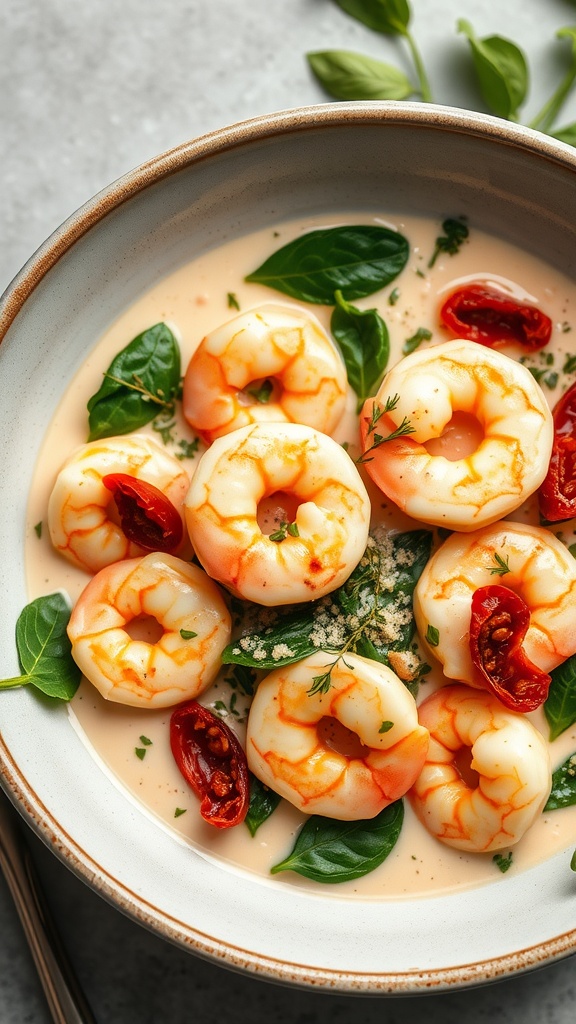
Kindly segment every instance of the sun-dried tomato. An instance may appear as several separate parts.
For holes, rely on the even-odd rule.
[[[444,302],[440,311],[440,322],[458,337],[477,342],[486,346],[493,347],[514,342],[519,344],[527,351],[535,351],[545,346],[551,338],[552,324],[550,318],[537,307],[519,302],[503,292],[478,283],[463,286],[452,292]]]
[[[168,552],[175,550],[182,540],[183,528],[181,516],[170,500],[157,488],[151,484],[126,474],[117,473],[105,475],[102,480],[107,489],[111,491],[115,502],[123,531],[127,538],[146,550]]]
[[[542,519],[549,522],[559,522],[576,517],[576,381],[560,398],[553,409],[554,437],[551,457],[547,474],[539,490],[539,508]]]
[[[228,828],[244,821],[249,805],[249,776],[245,753],[237,737],[225,723],[208,709],[195,701],[190,701],[176,709],[172,714],[170,724],[170,740],[172,752],[180,772],[201,801],[200,813],[208,823],[218,828]]]
[[[522,646],[530,621],[530,612],[524,600],[509,588],[496,584],[479,588],[473,593],[472,601],[470,631],[470,649],[473,663],[479,674],[479,680],[510,710],[525,712],[534,710],[543,704],[547,696],[551,678],[528,659]]]

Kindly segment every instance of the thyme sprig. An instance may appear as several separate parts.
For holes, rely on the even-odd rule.
[[[366,457],[369,453],[389,441],[414,433],[415,429],[412,425],[408,417],[404,416],[400,425],[388,434],[385,435],[377,433],[375,429],[382,416],[395,409],[400,399],[400,395],[396,394],[387,398],[383,407],[375,402],[368,422],[367,437],[373,436],[373,442],[356,461],[358,465],[372,460],[372,457]]]
[[[494,552],[494,559],[497,564],[493,567],[488,567],[489,571],[491,575],[497,575],[501,577],[512,571],[511,570],[509,564],[509,556],[502,557],[498,552]]]

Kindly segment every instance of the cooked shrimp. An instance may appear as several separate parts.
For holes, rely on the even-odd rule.
[[[145,435],[134,434],[130,436],[111,437],[87,443],[76,450],[68,459],[57,476],[48,504],[48,524],[52,543],[55,549],[75,565],[92,573],[117,561],[142,554],[144,549],[127,538],[118,521],[113,518],[113,496],[101,480],[108,474],[124,473],[154,486],[163,493],[183,517],[183,502],[189,486],[189,477],[179,461],[153,440]]]
[[[198,558],[210,576],[227,586],[235,595],[267,606],[308,601],[322,596],[344,583],[359,561],[367,544],[371,505],[359,473],[344,449],[329,437],[306,426],[291,423],[252,424],[216,440],[200,460],[184,504],[188,530]],[[272,525],[278,529],[266,531],[266,508],[273,507]]]
[[[476,678],[469,647],[469,634],[472,594],[479,588],[498,582],[515,592],[525,601],[530,613],[530,622],[523,644],[526,657],[544,672],[549,672],[576,651],[576,560],[559,540],[547,530],[526,524],[504,521],[467,535],[452,534],[429,560],[416,586],[414,597],[414,613],[419,633],[424,643],[431,625],[437,644],[429,650],[442,664],[445,676],[474,685]]]
[[[425,764],[410,794],[412,804],[419,818],[429,832],[447,845],[471,852],[486,852],[514,845],[532,825],[542,810],[551,789],[551,771],[547,746],[542,736],[524,715],[505,710],[496,697],[462,685],[449,685],[437,691],[425,700],[418,710],[420,723],[430,731],[430,744]],[[466,765],[462,753],[467,747],[472,760]]]
[[[143,557],[122,561],[101,569],[85,588],[73,610],[68,627],[74,659],[86,677],[109,701],[149,708],[167,707],[198,696],[213,680],[221,665],[221,654],[230,638],[231,626],[229,612],[218,588],[200,568],[168,554],[150,553]],[[148,639],[135,639],[138,632],[148,634]]]
[[[259,684],[249,713],[246,747],[248,764],[252,772],[268,786],[307,814],[317,814],[344,820],[369,819],[407,792],[417,777],[424,763],[428,744],[428,731],[418,721],[415,701],[398,677],[386,666],[359,656],[347,654],[333,665],[329,692],[309,694],[315,676],[325,673],[335,659],[328,654],[319,652],[297,663],[274,670]]]
[[[487,525],[515,510],[536,490],[546,475],[552,447],[553,433],[551,413],[540,387],[525,366],[501,353],[469,341],[456,340],[410,354],[389,371],[375,398],[366,402],[360,419],[366,468],[380,489],[408,515],[431,524],[465,532]]]
[[[346,373],[343,361],[333,342],[313,315],[295,306],[265,305],[237,316],[205,337],[191,359],[185,376],[183,394],[183,411],[186,419],[207,443],[237,428],[255,422],[288,421],[306,424],[328,434],[335,428],[344,410],[347,388]]]

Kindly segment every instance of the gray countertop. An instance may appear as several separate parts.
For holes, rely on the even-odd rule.
[[[3,144],[0,171],[0,292],[43,240],[83,202],[125,172],[158,153],[205,132],[261,113],[326,100],[303,59],[305,52],[329,48],[354,49],[408,69],[406,52],[398,41],[376,35],[345,16],[331,0],[164,0],[164,4],[141,0],[2,0],[0,15],[0,135]],[[127,919],[75,877],[31,834],[30,844],[54,914],[99,1022],[119,1024],[249,1019],[254,1022],[313,1022],[328,1012],[334,1024],[355,1020],[359,1012],[365,1024],[383,1020],[400,1024],[422,1014],[430,1024],[498,1020],[500,1024],[573,1024],[575,999],[573,958],[481,989],[393,999],[334,995],[278,987],[197,959]],[[553,33],[563,25],[576,24],[576,5],[568,0],[511,0],[500,6],[489,0],[413,0],[413,28],[424,55],[437,102],[481,109],[462,36],[456,33],[457,18],[468,17],[480,35],[499,33],[520,43],[530,58],[533,85],[523,116],[527,121],[541,105],[564,69]],[[7,889],[0,878],[0,1024],[43,1024],[50,1017]],[[576,96],[568,103],[561,123],[576,120]]]

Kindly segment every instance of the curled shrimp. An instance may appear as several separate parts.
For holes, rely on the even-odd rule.
[[[221,653],[230,639],[231,625],[229,612],[218,588],[200,568],[168,554],[150,553],[144,557],[121,561],[100,570],[83,591],[72,612],[68,627],[73,657],[85,676],[108,700],[129,705],[150,708],[167,707],[196,697],[213,681],[221,665]],[[148,639],[137,639],[134,634],[139,626]],[[154,640],[157,630],[161,635]]]
[[[478,589],[498,581],[521,597],[528,607],[531,619],[522,645],[527,658],[542,671],[549,672],[576,651],[576,561],[561,541],[546,529],[504,520],[467,535],[453,534],[443,543],[428,562],[416,586],[414,596],[414,614],[420,636],[432,655],[441,661],[446,677],[475,685],[477,678],[470,653],[469,638],[472,595]],[[431,626],[435,645],[429,643]]]
[[[415,701],[398,677],[386,666],[359,656],[347,654],[336,662],[330,673],[329,691],[310,693],[314,678],[329,669],[330,655],[318,652],[294,664],[274,670],[259,684],[249,713],[246,747],[249,768],[263,782],[305,813],[322,815],[344,820],[370,819],[408,791],[424,764],[428,743],[428,730],[419,724]]]
[[[307,601],[320,597],[343,584],[359,561],[367,544],[370,515],[370,500],[356,467],[344,449],[331,438],[307,426],[291,423],[249,425],[216,440],[200,459],[185,502],[186,523],[196,554],[209,575],[240,597],[268,606]],[[272,529],[267,528],[270,508]]]
[[[447,845],[471,852],[487,852],[515,844],[532,825],[543,809],[551,788],[551,773],[548,749],[542,736],[525,716],[505,709],[495,697],[463,685],[449,685],[433,693],[418,707],[419,721],[430,731],[430,743],[425,764],[410,793],[411,802],[417,815],[428,831]],[[464,756],[472,757],[469,764],[464,763]]]
[[[466,532],[494,522],[518,508],[539,486],[547,472],[553,440],[552,415],[539,386],[525,366],[499,352],[465,340],[454,340],[410,354],[393,367],[385,378],[375,399],[366,400],[360,420],[366,469],[380,489],[407,514],[426,523]]]
[[[208,444],[218,437],[253,422],[288,421],[306,424],[328,434],[335,428],[344,410],[347,388],[345,367],[339,352],[317,319],[299,307],[268,304],[241,314],[206,336],[192,356],[186,372],[183,391],[183,411],[186,419]]]
[[[142,554],[145,550],[127,537],[113,511],[113,498],[111,492],[103,483],[103,478],[109,474],[123,473],[153,485],[168,498],[183,518],[183,502],[189,486],[189,477],[179,461],[153,440],[145,435],[134,434],[130,436],[110,437],[83,445],[72,454],[59,472],[49,499],[48,512],[48,523],[51,540],[55,549],[75,565],[89,572],[95,572],[117,561]]]

